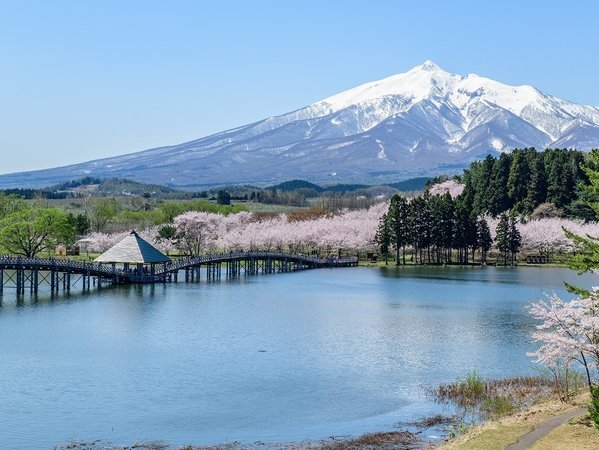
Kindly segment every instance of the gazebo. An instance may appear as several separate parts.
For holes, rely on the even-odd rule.
[[[130,265],[136,265],[135,270],[141,279],[145,275],[155,276],[155,264],[164,264],[171,261],[169,257],[165,255],[138,235],[134,229],[127,236],[111,248],[95,259],[95,262],[110,264],[114,267],[117,264],[123,264],[123,268],[126,272],[130,271]]]

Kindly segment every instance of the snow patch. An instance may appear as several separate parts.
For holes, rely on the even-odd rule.
[[[493,148],[498,151],[502,150],[504,148],[504,144],[501,140],[497,138],[493,138],[490,143]]]
[[[377,154],[377,158],[380,159],[386,160],[388,159],[381,141],[377,139],[375,140],[380,150],[379,151]]]

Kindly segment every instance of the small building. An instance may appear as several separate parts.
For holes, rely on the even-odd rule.
[[[150,277],[154,277],[156,264],[165,264],[171,261],[169,257],[165,255],[149,243],[142,238],[133,230],[123,239],[101,255],[95,259],[95,262],[114,265],[122,263],[124,271],[131,272],[136,272],[139,281],[145,281],[144,279]]]
[[[55,249],[55,255],[60,256],[76,256],[80,254],[80,250],[78,245],[71,245],[59,244]]]

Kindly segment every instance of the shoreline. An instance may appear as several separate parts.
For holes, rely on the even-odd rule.
[[[414,422],[396,422],[391,429],[386,429],[355,435],[331,435],[327,437],[294,441],[281,440],[245,442],[236,440],[208,445],[172,445],[165,441],[136,442],[125,445],[115,445],[104,440],[86,441],[72,441],[59,444],[53,447],[57,450],[195,450],[271,449],[358,450],[366,448],[374,448],[384,450],[432,449],[445,450],[477,450],[503,448],[518,441],[525,436],[523,440],[533,444],[532,448],[540,450],[548,447],[535,447],[536,442],[555,440],[567,443],[562,446],[549,447],[554,449],[585,448],[599,448],[599,433],[588,418],[586,407],[591,395],[584,389],[567,403],[561,402],[554,393],[547,391],[548,385],[538,378],[521,377],[483,381],[485,397],[476,397],[482,400],[502,394],[509,398],[510,392],[523,393],[522,387],[529,388],[522,403],[515,403],[512,409],[495,411],[481,416],[481,404],[462,408],[458,414],[449,416],[438,414],[422,418]],[[435,390],[438,403],[456,406],[470,391],[459,390],[470,388],[461,380],[452,384],[440,385]],[[570,413],[565,419],[559,420],[565,413]],[[449,393],[450,397],[438,397]]]

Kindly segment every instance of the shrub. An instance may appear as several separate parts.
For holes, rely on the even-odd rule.
[[[514,405],[511,399],[507,397],[503,396],[495,396],[490,398],[485,399],[482,405],[482,410],[487,416],[492,417],[499,417],[513,413],[515,409]]]
[[[483,396],[485,388],[485,384],[481,376],[477,374],[476,370],[472,370],[474,371],[468,373],[463,383],[463,388],[464,396],[473,400],[479,399]]]
[[[595,425],[595,427],[599,429],[599,386],[590,386],[591,396],[591,401],[588,407],[589,414]]]

